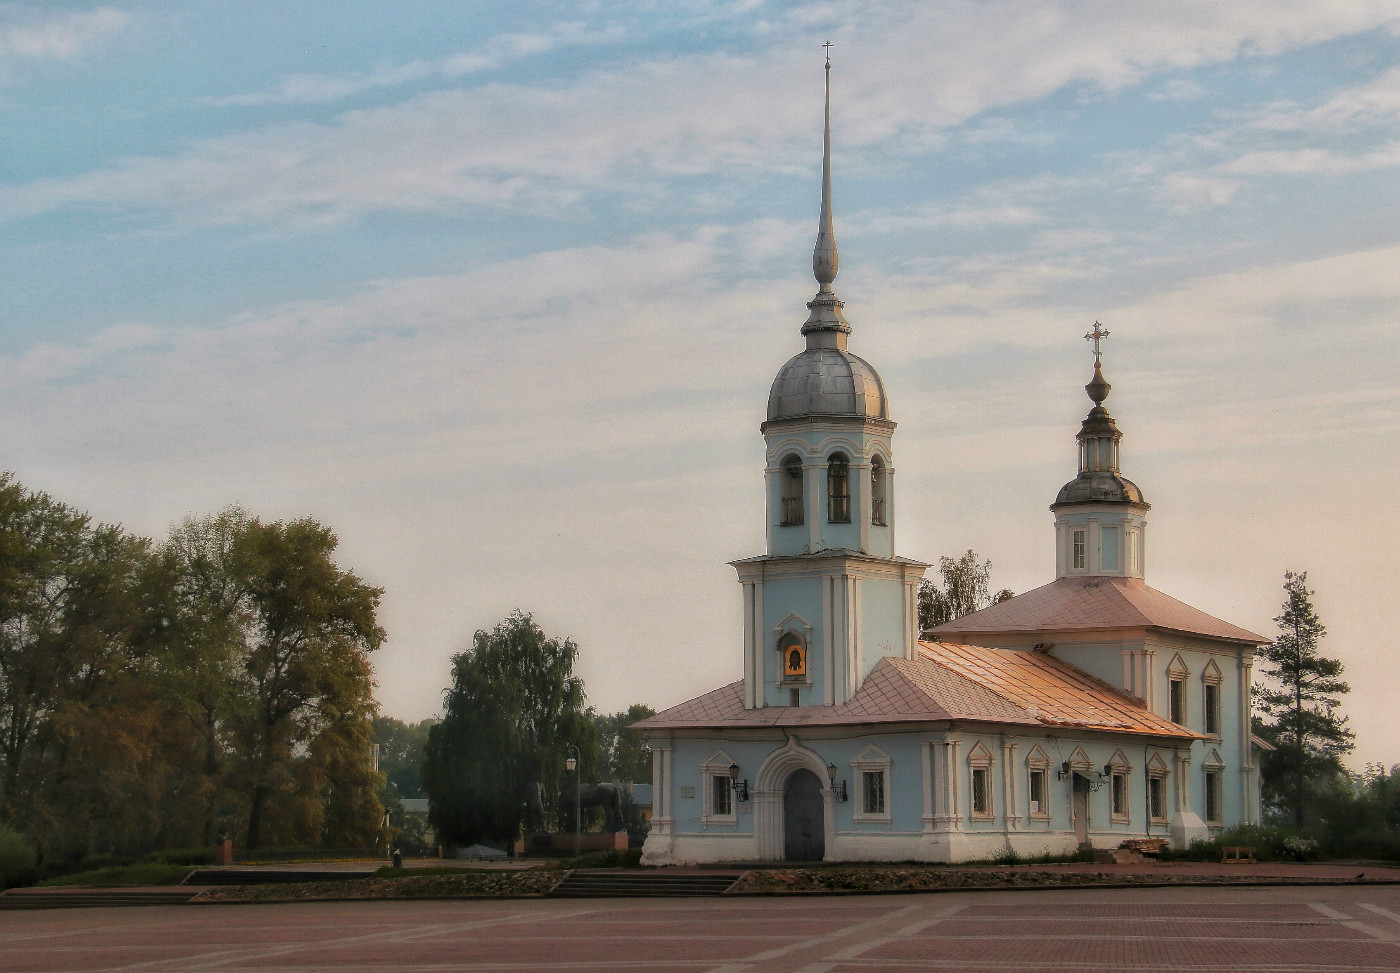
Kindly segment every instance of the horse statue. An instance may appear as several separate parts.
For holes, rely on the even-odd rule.
[[[616,832],[622,830],[623,826],[621,807],[621,789],[615,784],[607,782],[584,784],[577,788],[577,807],[581,809],[593,807],[602,807],[605,813],[604,832]],[[576,788],[567,788],[560,795],[559,807],[561,812],[561,817],[572,817],[576,804]]]
[[[542,832],[545,826],[544,798],[544,785],[541,781],[526,782],[521,789],[521,802],[526,811],[525,820],[525,827],[528,832]]]

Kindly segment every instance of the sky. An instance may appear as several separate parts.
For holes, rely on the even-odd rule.
[[[1101,320],[1110,409],[1124,433],[1123,470],[1150,500],[1147,582],[1188,603],[1266,636],[1274,634],[1285,570],[1306,571],[1328,634],[1321,648],[1346,663],[1355,765],[1400,762],[1400,668],[1391,661],[1400,620],[1400,434],[1400,5],[1394,0],[1169,0],[1148,5],[1092,0],[525,2],[44,2],[0,5],[0,468],[104,520],[159,539],[179,520],[238,504],[266,520],[316,516],[339,534],[339,562],[382,589],[387,643],[373,656],[383,712],[410,721],[439,713],[452,655],[517,607],[580,646],[579,673],[599,710],[670,705],[740,677],[742,614],[731,561],[763,552],[762,421],[772,376],[801,347],[819,199],[824,41],[832,47],[833,203],[851,348],[881,371],[897,421],[898,553],[930,562],[971,548],[992,561],[992,584],[1022,592],[1054,578],[1050,501],[1072,475],[1093,357],[1082,335]]]

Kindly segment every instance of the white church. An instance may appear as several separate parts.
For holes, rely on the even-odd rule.
[[[639,722],[653,753],[653,813],[642,861],[652,864],[778,859],[955,861],[1115,847],[1128,838],[1159,837],[1179,847],[1229,826],[1259,821],[1256,743],[1249,732],[1253,648],[1268,640],[1188,606],[1145,584],[1148,505],[1138,487],[1119,473],[1121,433],[1103,405],[1110,389],[1101,372],[1097,324],[1090,410],[1078,434],[1078,472],[1053,502],[1056,575],[1053,582],[926,633],[917,630],[917,588],[929,565],[896,555],[895,423],[877,370],[847,349],[851,330],[832,287],[838,268],[831,204],[829,61],[821,211],[812,267],[819,286],[801,330],[806,348],[781,367],[771,389],[764,423],[767,553],[733,562],[744,596],[743,678]]]

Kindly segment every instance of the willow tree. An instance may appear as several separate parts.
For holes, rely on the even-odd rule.
[[[468,844],[481,841],[512,842],[528,818],[531,802],[538,793],[547,809],[554,807],[560,792],[570,745],[580,754],[579,778],[593,777],[597,763],[597,742],[581,681],[572,675],[579,649],[571,639],[549,638],[530,616],[517,610],[489,631],[477,630],[470,649],[452,657],[452,686],[447,690],[442,719],[430,731],[423,780],[430,802],[430,820],[440,836],[451,843]]]

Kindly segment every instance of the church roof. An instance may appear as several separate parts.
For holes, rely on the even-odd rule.
[[[1195,738],[1194,733],[1146,710],[1138,702],[1068,664],[1043,654],[972,646],[920,642],[919,655],[913,660],[889,657],[879,661],[853,698],[843,705],[778,706],[744,709],[742,682],[736,682],[672,707],[634,725],[643,730],[706,728],[714,729],[854,725],[917,722],[984,722],[1030,726],[1067,726],[1160,736]]]
[[[1091,576],[1063,578],[977,612],[959,618],[932,630],[935,635],[987,635],[1012,632],[1053,632],[1148,628],[1155,628],[1256,645],[1270,640],[1210,615],[1150,587],[1137,578]]]

